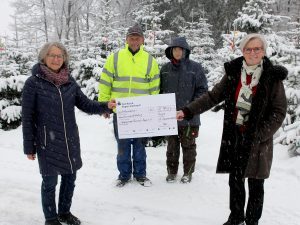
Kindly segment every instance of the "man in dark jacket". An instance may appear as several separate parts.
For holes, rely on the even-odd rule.
[[[191,102],[202,94],[207,91],[207,81],[202,66],[198,63],[189,59],[190,52],[190,48],[184,37],[179,37],[173,39],[170,45],[166,48],[165,53],[170,62],[164,65],[163,66],[160,72],[161,78],[161,93],[175,93],[176,97],[176,106],[178,110]],[[195,140],[198,136],[200,121],[200,115],[195,115],[190,121],[184,120],[178,122],[178,135],[168,137],[167,156],[167,165],[168,175],[166,178],[167,182],[175,182],[178,170],[180,151],[180,143],[182,148],[184,169],[184,174],[181,179],[182,184],[183,183],[191,182],[192,174],[194,171],[196,159],[196,144]]]

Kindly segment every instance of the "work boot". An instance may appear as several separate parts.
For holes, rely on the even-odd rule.
[[[166,178],[166,181],[169,183],[173,183],[177,180],[176,179],[177,174],[168,174]]]
[[[184,174],[181,179],[181,183],[190,183],[192,179],[192,174]]]

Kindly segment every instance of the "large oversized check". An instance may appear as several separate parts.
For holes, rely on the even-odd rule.
[[[175,94],[173,93],[171,94],[166,94],[143,96],[136,97],[122,98],[116,99],[117,105],[116,110],[117,114],[118,130],[118,134],[120,139],[131,138],[144,137],[159,136],[178,135],[176,116],[176,107]]]

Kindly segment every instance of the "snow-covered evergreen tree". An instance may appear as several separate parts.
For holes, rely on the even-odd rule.
[[[98,89],[100,77],[99,77],[102,71],[102,69],[105,63],[105,59],[101,58],[97,59],[88,58],[74,63],[73,66],[72,76],[73,76],[81,87],[84,94],[86,94],[89,98],[93,100],[97,100],[98,94]]]
[[[135,9],[133,9],[132,13],[133,19],[134,17],[136,22],[142,25],[145,31],[144,33],[145,39],[145,49],[150,53],[157,58],[159,65],[165,61],[159,58],[164,57],[164,51],[167,46],[166,43],[170,41],[173,31],[169,30],[161,30],[161,20],[165,17],[165,13],[159,13],[158,9],[161,2],[158,0],[143,0],[138,3]]]
[[[288,145],[288,149],[290,156],[300,155],[300,91],[299,89],[291,88],[286,88],[286,93],[288,101],[287,115],[283,124],[283,128],[282,128],[277,132],[276,136],[275,143],[280,143],[286,145]],[[299,78],[300,72],[300,66],[298,66],[297,73]]]
[[[179,36],[185,36],[191,48],[191,59],[201,63],[207,73],[211,71],[217,67],[220,63],[220,59],[213,48],[215,44],[213,39],[211,36],[212,34],[210,29],[211,25],[207,23],[207,19],[204,16],[204,12],[202,12],[202,16],[198,19],[194,21],[193,15],[193,11],[191,14],[191,22],[186,22],[184,27],[180,27],[181,33],[180,31]]]
[[[232,31],[228,34],[224,34],[222,35],[223,41],[223,46],[222,48],[217,50],[216,53],[220,63],[219,62],[218,66],[207,74],[208,84],[209,87],[213,87],[223,76],[225,72],[224,73],[224,68],[223,64],[243,55],[239,48],[239,45],[242,39],[246,34],[245,32],[236,31]]]
[[[19,126],[21,122],[21,95],[22,91],[25,81],[28,77],[27,75],[33,64],[34,64],[33,59],[34,54],[26,49],[21,50],[19,49],[12,49],[8,48],[5,54],[0,57],[6,60],[1,60],[0,69],[0,129],[8,130],[13,129]]]
[[[288,25],[287,30],[280,32],[281,35],[288,37],[291,42],[293,42],[297,49],[300,49],[300,22],[289,22]]]
[[[234,20],[233,25],[234,27],[238,27],[240,31],[243,31],[247,33],[262,33],[266,34],[272,32],[272,26],[273,26],[275,22],[279,22],[280,20],[280,16],[276,16],[272,14],[271,4],[274,4],[275,0],[250,0],[248,1],[247,1],[242,9],[242,11],[238,13],[238,17]]]

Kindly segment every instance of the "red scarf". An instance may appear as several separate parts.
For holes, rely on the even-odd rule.
[[[45,76],[45,79],[53,83],[57,86],[60,86],[68,82],[69,78],[69,71],[66,67],[62,67],[59,71],[59,72],[56,73],[51,70],[45,65],[41,64],[40,67],[42,71],[44,76]]]

